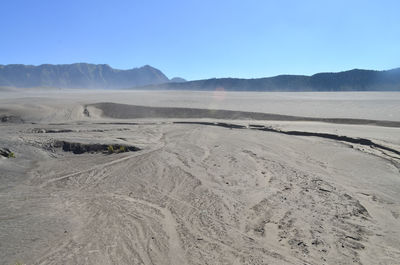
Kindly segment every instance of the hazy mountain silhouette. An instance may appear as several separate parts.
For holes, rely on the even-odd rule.
[[[179,77],[175,77],[169,80],[171,81],[169,82],[174,83],[180,83],[188,81],[184,79]]]
[[[171,83],[142,87],[142,89],[166,89],[189,90],[210,90],[223,89],[229,91],[400,91],[400,68],[385,71],[363,70],[357,69],[335,73],[319,73],[311,76],[297,75],[281,75],[267,78],[249,79],[227,78],[216,78],[201,80],[191,81],[180,83]]]
[[[152,90],[156,89],[179,90],[210,90],[223,89],[229,91],[400,91],[400,68],[385,71],[363,70],[357,69],[335,73],[318,73],[312,76],[298,75],[281,75],[273,77],[252,79],[228,78],[218,78],[190,81],[177,77],[170,80],[159,70],[148,65],[128,70],[122,70],[114,69],[104,63],[100,65],[83,63],[56,65],[45,64],[37,66],[17,64],[11,65],[0,65],[0,86],[7,87],[44,87],[67,88],[97,88],[108,89],[127,88]]]
[[[78,63],[74,64],[69,64],[57,65],[45,64],[37,66],[17,64],[9,65],[0,65],[0,86],[19,87],[46,87],[69,88],[125,88],[135,86],[140,86],[152,84],[157,84],[169,82],[169,79],[159,70],[147,65],[139,68],[135,68],[128,70],[122,70],[114,69],[105,64],[97,64]]]

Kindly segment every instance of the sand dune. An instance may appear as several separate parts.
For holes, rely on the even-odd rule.
[[[78,97],[74,99],[15,99],[0,103],[0,117],[7,117],[0,124],[0,148],[9,148],[17,158],[0,158],[0,258],[1,264],[14,264],[18,261],[28,264],[395,264],[400,260],[400,149],[398,121],[384,121],[371,118],[307,118],[279,113],[269,114],[242,110],[236,111],[157,106],[140,106],[106,103],[108,98]],[[64,149],[59,143],[80,143],[86,147],[78,154]],[[138,147],[127,152],[109,153],[105,150],[108,145]]]

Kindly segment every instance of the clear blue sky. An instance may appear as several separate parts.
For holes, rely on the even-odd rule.
[[[86,1],[62,0],[0,0],[0,64],[22,63],[36,65],[46,63],[58,64],[80,62],[105,63],[115,68],[127,69],[148,64],[160,69],[169,77],[180,76],[191,80],[215,77],[262,77],[280,74],[310,74],[323,71],[337,71],[355,68],[376,69],[380,70],[400,67],[400,0],[389,1],[345,0],[330,1],[318,0],[168,0]]]

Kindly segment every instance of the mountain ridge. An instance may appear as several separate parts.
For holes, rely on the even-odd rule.
[[[176,90],[186,90],[209,91],[217,90],[238,91],[400,91],[400,68],[380,71],[374,70],[355,69],[338,72],[324,72],[311,75],[292,75],[286,74],[269,77],[245,79],[241,78],[215,78],[187,81],[183,78],[177,77],[170,79],[158,69],[149,65],[125,70],[115,69],[106,64],[73,63],[75,64],[52,64],[30,65],[18,64],[0,65],[0,87],[35,88],[58,88],[113,89]]]
[[[143,66],[138,68],[134,68],[126,70],[115,69],[106,64],[73,63],[75,64],[42,64],[37,66],[31,65],[18,64],[0,65],[0,86],[15,87],[48,87],[71,88],[98,88],[109,89],[124,88],[132,86],[139,86],[164,83],[170,80],[159,70],[148,65]]]
[[[354,69],[347,71],[337,72],[317,73],[310,76],[304,75],[281,75],[270,77],[246,79],[240,78],[215,78],[191,81],[183,83],[172,83],[141,87],[139,89],[156,89],[179,90],[192,90],[207,91],[216,90],[239,91],[332,91],[400,91],[400,68],[393,68],[395,69],[380,71],[372,70]]]
[[[217,78],[189,81],[182,83],[170,83],[141,87],[135,89],[155,89],[178,90],[192,90],[205,91],[216,90],[239,91],[400,91],[400,68],[393,68],[395,69],[380,71],[374,70],[354,69],[346,71],[318,73],[309,76],[305,75],[281,75],[270,77],[246,79],[240,78]]]

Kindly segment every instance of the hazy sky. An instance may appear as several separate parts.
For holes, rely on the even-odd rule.
[[[189,79],[198,79],[214,77],[262,77],[280,74],[310,74],[323,71],[337,71],[355,68],[384,69],[400,67],[400,1],[339,0],[335,1],[313,0],[183,0],[143,0],[111,1],[95,0],[91,1],[59,0],[0,0],[0,64],[22,63],[36,65],[46,63],[58,64],[80,62],[105,63],[115,68],[126,69],[148,64],[160,69],[169,77],[179,76]]]

